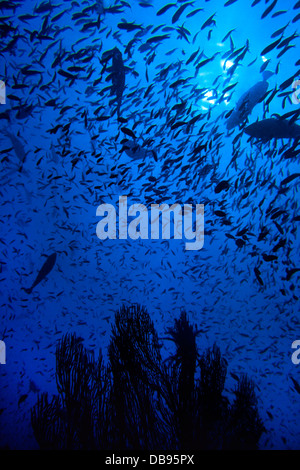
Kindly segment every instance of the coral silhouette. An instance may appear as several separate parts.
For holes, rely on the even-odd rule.
[[[41,449],[157,450],[246,449],[257,449],[260,438],[265,429],[259,416],[253,382],[245,375],[241,376],[236,387],[232,404],[223,394],[228,364],[216,344],[199,355],[196,341],[199,331],[189,323],[186,313],[182,312],[180,316],[168,330],[166,339],[174,342],[175,352],[169,359],[163,360],[161,354],[162,347],[153,323],[146,309],[138,305],[127,307],[123,306],[115,315],[108,352],[108,362],[105,366],[101,352],[98,359],[83,346],[82,339],[73,334],[66,334],[58,343],[56,350],[56,378],[58,395],[49,400],[48,393],[42,393],[31,411],[31,421],[35,437]]]

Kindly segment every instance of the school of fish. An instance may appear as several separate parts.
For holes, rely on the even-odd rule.
[[[299,290],[300,270],[298,226],[300,222],[299,201],[300,99],[295,84],[300,76],[299,42],[300,0],[207,0],[177,1],[69,0],[4,0],[0,3],[1,79],[6,85],[6,104],[0,104],[1,213],[0,340],[5,340],[7,363],[1,366],[0,447],[36,448],[30,425],[30,410],[39,391],[55,392],[55,343],[66,332],[77,332],[92,351],[106,350],[114,314],[122,304],[140,303],[149,310],[162,337],[165,329],[184,308],[202,332],[198,339],[202,348],[217,343],[229,363],[232,381],[226,391],[231,395],[236,375],[246,371],[258,386],[259,408],[267,429],[261,441],[261,449],[300,449],[299,411],[300,367],[291,362],[291,343],[299,337]],[[96,235],[96,207],[103,202],[116,205],[120,195],[127,195],[129,204],[205,204],[204,249],[186,252],[182,240],[99,240]]]

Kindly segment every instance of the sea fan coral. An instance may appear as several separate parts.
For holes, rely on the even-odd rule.
[[[145,308],[138,305],[128,307],[124,306],[116,313],[108,351],[108,363],[105,367],[101,351],[98,360],[84,347],[82,339],[73,334],[65,334],[58,343],[56,350],[56,379],[59,396],[54,396],[51,401],[46,393],[41,394],[31,413],[32,425],[36,439],[42,449],[102,449],[111,450],[132,449],[149,450],[244,449],[256,449],[264,427],[259,416],[253,382],[245,374],[240,378],[232,405],[223,393],[228,365],[216,344],[199,355],[197,345],[198,329],[190,324],[185,311],[166,332],[175,345],[175,354],[167,360],[162,359],[161,346],[153,322]]]

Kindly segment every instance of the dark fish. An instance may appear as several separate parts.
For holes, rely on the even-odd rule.
[[[36,18],[36,15],[29,14],[26,14],[18,16],[18,20],[19,19],[23,22],[28,22],[26,21],[32,19]]]
[[[152,5],[151,3],[143,2],[139,2],[139,5],[144,8],[148,8],[153,6]],[[122,5],[123,4],[126,2],[122,1]]]
[[[118,121],[123,124],[124,124],[128,122],[128,120],[126,118],[120,117],[119,116]]]
[[[219,193],[223,190],[227,190],[226,191],[229,189],[229,185],[228,181],[224,180],[217,184],[217,186],[215,188],[215,193]]]
[[[277,119],[271,118],[259,121],[258,121],[248,126],[244,129],[245,133],[253,137],[259,138],[263,140],[277,139],[288,138],[295,138],[295,139],[300,137],[300,125],[292,124],[288,121],[283,119]]]
[[[290,49],[295,47],[295,45],[288,45],[283,49],[282,49],[276,57],[277,57],[277,59],[281,57],[284,54]],[[300,18],[300,13],[299,15],[299,20]]]
[[[271,102],[277,93],[278,91],[276,86],[275,88],[268,98],[265,103],[267,105]]]
[[[281,41],[281,38],[277,40],[272,43],[262,50],[264,51],[261,52],[261,56],[263,56],[278,46]]]
[[[25,394],[21,395],[21,396],[18,401],[18,406],[26,400],[28,396],[28,394]]]
[[[300,20],[300,13],[299,13],[293,18],[292,23],[298,22],[296,21]]]
[[[297,391],[298,394],[300,394],[300,386],[298,382],[292,377],[291,378],[292,380],[296,391]]]
[[[286,241],[285,239],[281,239],[273,248],[272,250],[273,252],[277,252],[280,248],[282,248],[286,245]]]
[[[193,61],[199,52],[199,48],[198,50],[192,53],[192,54],[186,62],[186,66],[187,65]]]
[[[246,243],[245,240],[241,239],[236,239],[235,242],[238,247],[241,248],[244,246],[245,246]]]
[[[215,55],[210,58],[205,59],[199,63],[198,63],[196,67],[197,71],[202,67],[206,65],[214,59]]]
[[[224,5],[224,7],[226,7],[236,2],[238,0],[228,0]]]
[[[239,378],[235,373],[231,372],[230,373],[230,374],[234,380],[239,381],[240,379]]]
[[[72,86],[72,85],[77,78],[77,75],[75,75],[63,70],[64,69],[60,69],[58,72],[60,75],[64,77],[68,80],[70,80],[70,86]]]
[[[294,33],[288,37],[282,40],[281,44],[277,47],[279,48],[277,49],[282,48],[290,43],[290,42],[299,37],[299,36],[296,32]]]
[[[285,279],[286,279],[288,282],[291,278],[295,273],[300,271],[300,268],[293,268],[291,269],[286,269],[286,271],[287,275]]]
[[[57,6],[56,5],[52,5],[51,0],[47,1],[45,1],[41,3],[40,4],[35,6],[34,11],[34,12],[39,14],[51,11],[55,8],[57,8]]]
[[[170,3],[172,4],[168,4],[161,8],[156,14],[158,16],[159,16],[165,13],[169,8],[177,6],[176,5],[176,3]]]
[[[283,10],[275,12],[272,16],[272,18],[274,18],[287,12],[287,10]]]
[[[186,79],[179,79],[177,80],[171,84],[170,83],[169,87],[174,89],[178,87],[180,85],[184,84],[186,81]]]
[[[143,30],[143,27],[132,22],[131,23],[127,22],[123,21],[125,22],[118,23],[118,28],[126,31],[129,32],[133,31],[138,29]]]
[[[162,35],[154,36],[150,38],[146,41],[147,44],[151,44],[160,42],[165,39],[169,39],[171,37],[167,34]]]
[[[281,185],[290,183],[292,181],[296,178],[300,176],[300,173],[295,173],[291,175],[290,175],[284,179],[281,183]]]
[[[286,80],[282,83],[281,84],[279,88],[281,89],[279,90],[283,90],[287,88],[288,87],[290,87],[294,81],[294,76],[290,77],[290,78]]]
[[[172,24],[174,24],[180,17],[183,12],[189,5],[193,5],[194,2],[188,2],[181,5],[181,6],[175,13],[172,18]]]
[[[260,270],[256,267],[255,266],[254,271],[255,275],[258,281],[262,286],[263,284],[263,280],[262,282],[261,274]]]
[[[222,40],[222,43],[224,43],[229,36],[230,36],[233,31],[235,31],[235,29],[231,29],[225,36]]]
[[[225,217],[226,215],[227,214],[223,211],[219,210],[215,210],[214,213],[216,215],[219,217]]]
[[[9,94],[8,93],[7,98],[11,100],[20,102],[21,100],[21,98],[17,96],[12,94]]]
[[[133,131],[132,130],[125,127],[122,127],[121,130],[123,133],[134,139],[136,139],[136,137]]]
[[[198,12],[203,11],[203,8],[199,8],[195,10],[194,10],[186,15],[188,19],[189,18],[192,17],[198,13]]]
[[[57,257],[56,253],[54,253],[49,256],[48,257],[38,274],[33,284],[30,288],[22,288],[26,293],[30,294],[34,288],[36,286],[50,273],[54,266],[56,261],[56,257]]]
[[[286,211],[284,210],[275,210],[271,216],[271,220],[274,220],[281,216],[281,215],[286,214]]]
[[[274,32],[271,36],[273,38],[277,36],[282,35],[285,30],[289,24],[288,22],[288,24],[278,30]]]
[[[54,22],[59,20],[68,10],[69,9],[67,9],[63,10],[63,11],[59,13],[55,16],[51,18],[51,22]]]
[[[284,232],[281,226],[274,220],[275,221],[273,221],[280,234],[283,235],[284,233]]]
[[[273,9],[276,5],[277,4],[277,0],[274,0],[270,6],[264,11],[261,17],[261,19],[265,18]]]
[[[264,253],[262,254],[264,261],[269,262],[271,262],[276,260],[279,258],[275,255],[268,255]]]
[[[216,24],[216,20],[215,22],[214,18],[216,14],[215,12],[211,17],[207,18],[209,19],[205,21],[201,27],[201,31],[202,30],[207,27],[213,25],[215,26]]]

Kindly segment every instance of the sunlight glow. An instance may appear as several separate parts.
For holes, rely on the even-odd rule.
[[[226,71],[228,69],[234,65],[234,62],[230,61],[231,60],[225,61],[227,60],[223,60],[222,59],[221,64],[222,69]]]
[[[216,100],[215,98],[212,98],[214,95],[213,91],[207,91],[204,95],[204,97],[202,101],[207,102],[213,105],[215,104]]]

